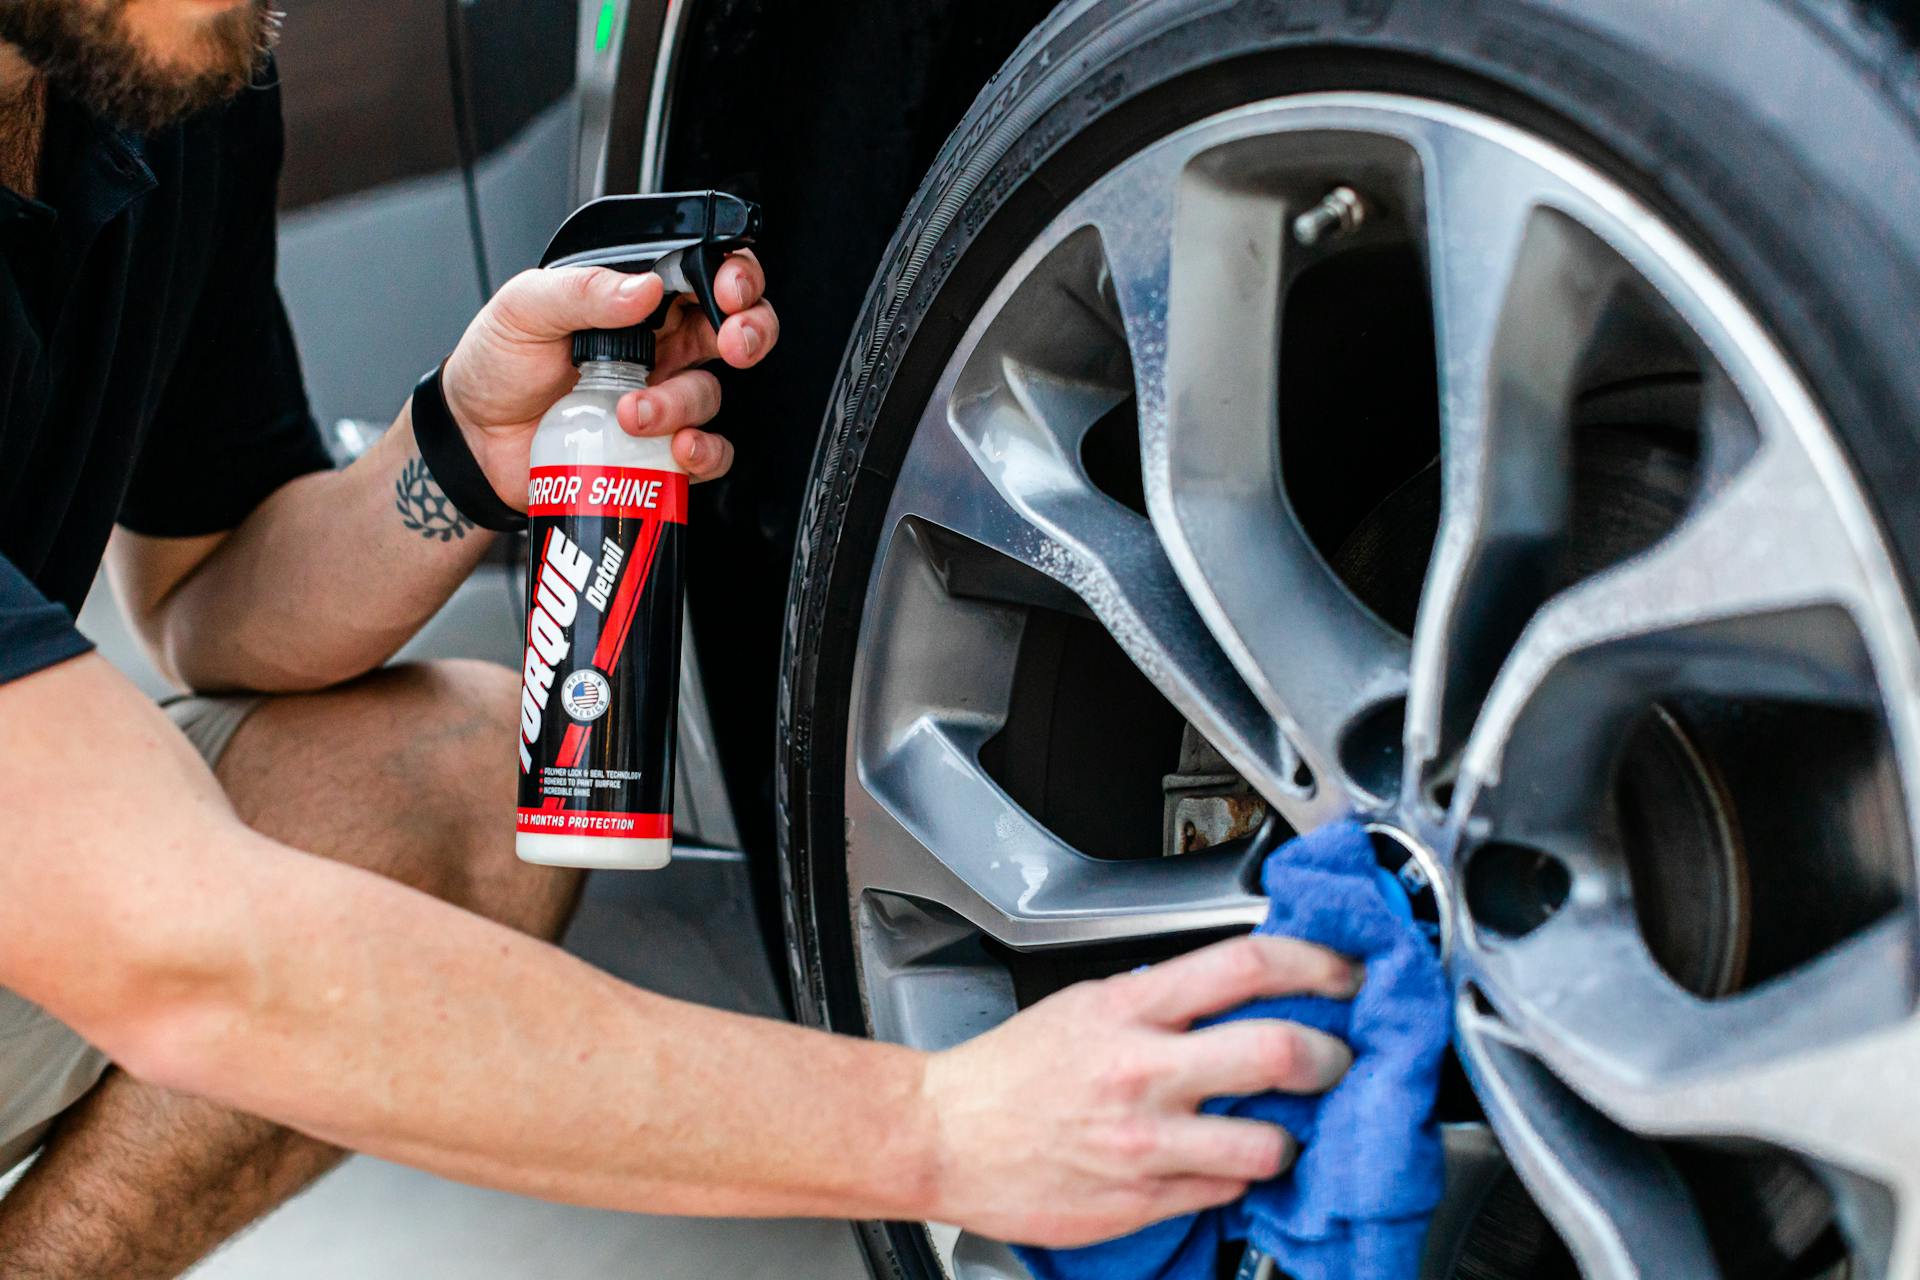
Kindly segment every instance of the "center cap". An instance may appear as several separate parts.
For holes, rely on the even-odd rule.
[[[1437,860],[1430,849],[1411,835],[1392,825],[1376,822],[1365,825],[1386,890],[1403,895],[1413,921],[1428,937],[1444,960],[1449,953],[1451,945],[1451,914],[1447,888]]]

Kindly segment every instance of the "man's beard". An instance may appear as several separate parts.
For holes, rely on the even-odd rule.
[[[191,48],[172,64],[162,62],[146,49],[126,14],[130,0],[0,0],[0,41],[13,45],[54,89],[74,99],[100,117],[137,132],[155,131],[241,92],[260,71],[278,33],[279,16],[265,0],[252,0],[205,23],[192,39]]]

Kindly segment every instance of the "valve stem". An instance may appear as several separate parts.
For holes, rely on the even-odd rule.
[[[1331,190],[1311,209],[1299,215],[1293,222],[1293,234],[1302,246],[1313,246],[1329,234],[1345,234],[1358,228],[1366,219],[1366,206],[1356,191],[1349,186],[1341,185]]]

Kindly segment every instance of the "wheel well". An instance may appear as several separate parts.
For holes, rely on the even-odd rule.
[[[727,785],[744,844],[756,865],[772,871],[773,847],[772,769],[781,621],[797,519],[826,401],[852,324],[899,217],[948,134],[1007,55],[1052,6],[1051,0],[979,5],[960,0],[856,0],[832,6],[793,5],[780,0],[697,0],[683,30],[662,151],[665,189],[721,186],[765,203],[768,230],[760,245],[784,326],[779,348],[747,377],[722,373],[726,404],[717,426],[739,447],[731,477],[695,491],[689,605]],[[763,892],[763,919],[777,921],[777,908]]]

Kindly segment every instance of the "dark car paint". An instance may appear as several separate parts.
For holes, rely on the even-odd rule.
[[[987,6],[956,0],[851,0],[830,6],[796,6],[785,0],[708,0],[694,12],[681,39],[676,101],[665,157],[664,186],[717,185],[763,202],[768,224],[758,250],[767,261],[783,323],[781,344],[761,368],[746,376],[723,375],[727,393],[719,425],[740,447],[732,476],[696,491],[688,608],[705,672],[715,732],[743,844],[755,857],[763,906],[772,917],[772,821],[772,774],[780,628],[801,498],[829,389],[864,294],[903,210],[949,131],[1021,38],[1052,7],[1051,0],[1014,0]]]
[[[290,211],[409,178],[456,170],[465,157],[482,158],[507,145],[539,113],[573,90],[577,48],[577,4],[569,0],[395,0],[375,7],[349,0],[302,0],[290,13],[276,54],[284,88],[287,156],[281,191],[281,210]]]
[[[577,0],[401,0],[375,7],[344,0],[305,0],[291,7],[278,51],[288,137],[282,188],[281,282],[295,325],[316,413],[324,426],[346,417],[385,425],[418,376],[450,348],[492,289],[514,271],[533,265],[546,236],[572,206],[573,84],[579,59],[580,7]]]
[[[419,175],[452,170],[459,164],[451,101],[443,0],[392,0],[375,7],[349,0],[304,0],[291,8],[277,52],[286,132],[286,156],[280,195],[283,213]]]

